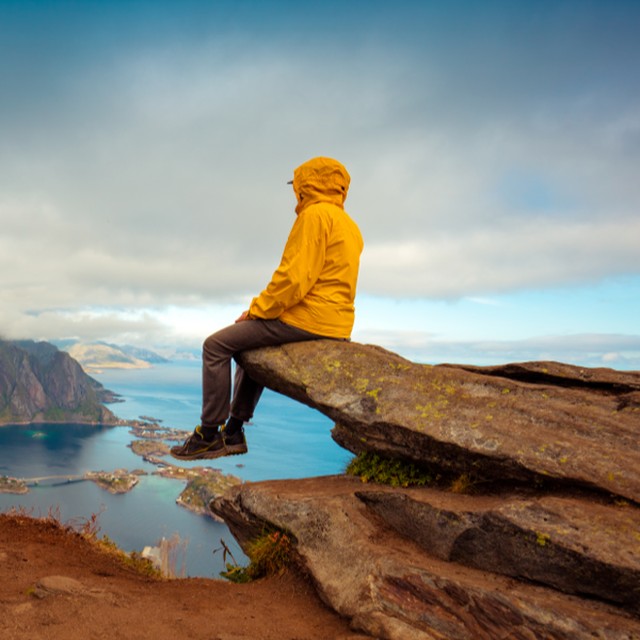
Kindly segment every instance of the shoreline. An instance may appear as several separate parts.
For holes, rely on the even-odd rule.
[[[117,424],[67,423],[77,425],[115,427],[129,427],[131,435],[135,438],[125,445],[136,455],[156,468],[151,472],[141,469],[128,470],[121,468],[110,471],[88,471],[81,475],[44,476],[39,478],[20,478],[8,476],[0,476],[0,494],[9,494],[22,495],[30,493],[30,486],[39,486],[42,481],[59,480],[54,486],[83,481],[92,481],[99,487],[114,495],[130,493],[139,483],[140,475],[154,475],[182,482],[185,486],[174,501],[177,505],[201,516],[209,517],[216,521],[223,522],[208,509],[209,501],[223,493],[229,488],[243,482],[240,478],[211,467],[182,467],[164,459],[169,453],[168,441],[181,441],[189,433],[183,430],[159,425],[157,420],[149,417],[142,417],[138,420],[122,420]],[[53,425],[66,423],[49,422],[35,423],[30,422],[22,424],[14,423],[0,426]]]
[[[19,422],[15,421],[7,422],[0,422],[0,428],[7,427],[32,426],[36,427],[46,425],[60,425],[67,424],[77,426],[88,426],[97,427],[102,426],[107,427],[124,426],[128,426],[129,421],[122,421],[118,419],[114,422],[92,421],[67,419],[65,420],[55,420],[29,421]]]

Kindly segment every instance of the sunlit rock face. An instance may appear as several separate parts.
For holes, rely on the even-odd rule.
[[[102,403],[114,400],[114,395],[104,389],[101,384],[87,375],[75,360],[49,343],[26,341],[14,342],[0,341],[0,424],[50,422],[100,424],[114,424],[117,418]]]
[[[242,546],[270,526],[288,531],[295,540],[296,561],[310,576],[324,602],[351,620],[353,628],[387,639],[477,638],[626,639],[640,636],[640,374],[541,362],[485,367],[415,364],[375,346],[323,340],[241,353],[237,360],[258,382],[320,410],[335,421],[334,440],[355,453],[370,452],[420,465],[441,481],[427,487],[395,488],[344,476],[243,484],[211,503],[213,511],[224,518]],[[468,478],[463,494],[451,491],[450,479]]]

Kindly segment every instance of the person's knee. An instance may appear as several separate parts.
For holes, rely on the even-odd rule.
[[[203,344],[203,353],[208,354],[213,354],[219,352],[220,343],[218,337],[217,339],[217,334],[212,334],[206,338]]]
[[[216,332],[205,339],[203,345],[203,357],[218,360],[229,360],[236,350],[234,346],[234,342],[233,327],[227,327]]]

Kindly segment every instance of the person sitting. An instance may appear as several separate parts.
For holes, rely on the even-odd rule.
[[[233,324],[209,336],[204,342],[201,422],[183,444],[172,448],[171,455],[180,460],[210,459],[248,452],[243,425],[251,419],[264,388],[249,377],[241,367],[237,365],[231,401],[231,359],[240,352],[261,347],[325,338],[349,340],[354,322],[355,311],[354,304],[363,240],[358,226],[343,209],[350,183],[350,175],[339,161],[325,157],[315,157],[295,169],[291,183],[297,199],[296,218],[283,251],[281,261],[267,286]]]

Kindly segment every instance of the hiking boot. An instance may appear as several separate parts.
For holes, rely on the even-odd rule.
[[[247,453],[248,449],[243,429],[242,428],[232,434],[227,434],[223,428],[222,434],[228,455],[235,455]]]
[[[171,447],[170,452],[173,457],[180,460],[215,459],[229,454],[222,436],[219,432],[215,434],[212,440],[206,440],[200,431],[200,427],[196,427],[194,433],[190,435],[182,445]]]

